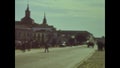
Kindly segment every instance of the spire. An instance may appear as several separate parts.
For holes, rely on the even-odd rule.
[[[27,1],[27,9],[29,12],[29,1]]]
[[[45,15],[45,11],[44,14],[44,20],[46,18]]]
[[[29,6],[29,2],[27,0],[27,8],[25,14],[26,17],[30,17],[30,13]]]
[[[45,11],[44,14],[43,24],[47,24],[46,16],[45,15]]]

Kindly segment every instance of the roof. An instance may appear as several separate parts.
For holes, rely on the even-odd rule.
[[[15,25],[15,29],[32,29],[30,27],[23,25]]]
[[[61,30],[57,32],[64,33],[90,33],[87,31],[81,31],[69,30]]]

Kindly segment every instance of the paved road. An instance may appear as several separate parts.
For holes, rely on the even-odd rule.
[[[29,52],[27,52],[23,53],[19,51],[15,51],[15,68],[74,68],[76,65],[77,64],[84,59],[94,52],[96,50],[96,46],[95,48],[88,48],[85,46],[80,47],[82,46],[75,46],[73,47],[57,48],[52,48],[48,49],[51,51],[48,53],[44,53],[44,49],[33,49]]]

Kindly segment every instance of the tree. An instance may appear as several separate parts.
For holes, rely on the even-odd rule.
[[[76,34],[75,38],[78,43],[81,44],[86,41],[87,41],[90,35],[90,33],[88,32],[83,32]]]

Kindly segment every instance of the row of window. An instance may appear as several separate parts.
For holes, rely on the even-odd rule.
[[[45,39],[47,36],[47,34],[43,33],[35,33],[24,31],[16,31],[15,34],[15,38],[18,39],[41,39],[42,37],[43,35]]]

